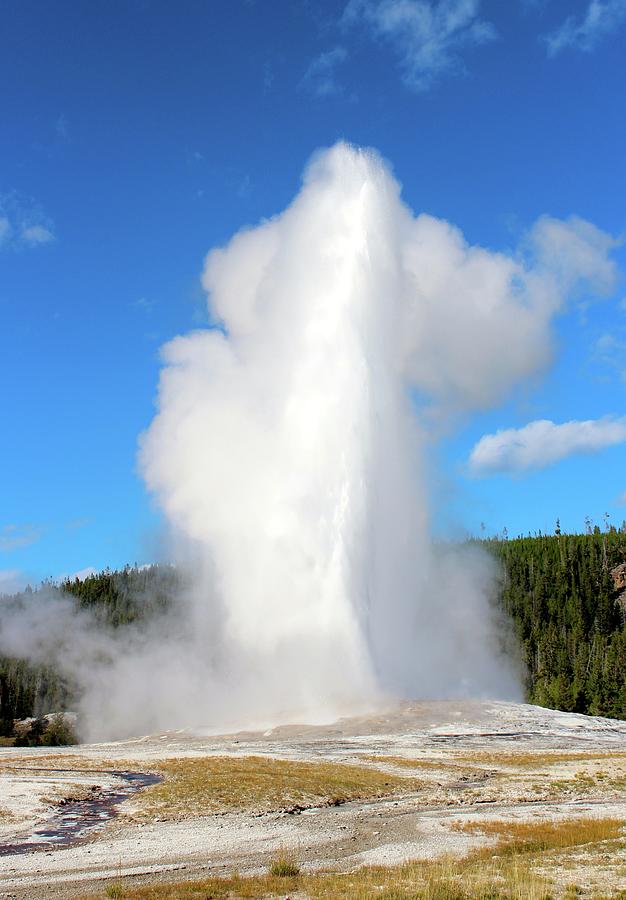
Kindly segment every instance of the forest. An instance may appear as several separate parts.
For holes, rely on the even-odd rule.
[[[512,622],[526,668],[526,698],[528,702],[552,708],[608,717],[626,718],[626,532],[612,528],[602,533],[598,527],[586,534],[562,534],[557,523],[556,534],[486,542],[488,548],[502,564],[502,587],[499,601]]]
[[[626,530],[589,528],[586,534],[562,534],[557,522],[555,534],[477,541],[497,562],[499,589],[496,601],[509,619],[525,666],[526,701],[549,708],[626,719]],[[70,596],[78,609],[89,609],[101,626],[119,630],[134,622],[164,613],[174,601],[181,578],[172,566],[155,566],[104,572],[60,584],[45,583],[36,590],[46,596],[61,593]],[[78,699],[77,686],[68,683],[51,665],[34,665],[23,659],[0,656],[0,736],[13,736],[16,721],[75,708]],[[4,610],[33,598],[30,587],[24,593],[0,598],[0,628]]]

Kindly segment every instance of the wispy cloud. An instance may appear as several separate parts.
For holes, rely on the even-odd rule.
[[[156,301],[145,297],[141,297],[134,301],[133,305],[147,315],[151,315],[156,307]]]
[[[411,90],[424,91],[431,87],[434,81],[446,72],[465,69],[460,54],[461,49],[488,43],[497,37],[493,24],[478,17],[480,0],[350,0],[344,11],[342,19],[344,27],[365,26],[374,38],[385,40],[392,46],[398,57],[403,81]]]
[[[0,571],[0,595],[16,593],[24,587],[26,582],[22,573],[16,569],[4,569]]]
[[[626,490],[619,495],[617,499],[617,503],[620,505],[626,505]]]
[[[9,552],[34,543],[41,537],[41,529],[29,524],[23,526],[19,526],[15,524],[8,524],[0,529],[0,552]]]
[[[24,197],[15,191],[5,195],[0,195],[0,249],[15,249],[32,248],[49,243],[55,239],[53,226],[50,220],[32,200]]]
[[[21,240],[26,244],[30,246],[36,246],[40,244],[44,244],[54,240],[54,236],[51,230],[44,226],[38,224],[28,225],[23,227],[21,233]]]
[[[65,523],[65,528],[71,531],[79,530],[92,524],[93,520],[91,517],[79,517],[69,521]]]
[[[81,581],[93,575],[97,574],[97,570],[93,567],[89,566],[69,574],[65,573],[58,575],[54,580],[57,582],[75,581],[77,579]]]
[[[596,341],[593,347],[592,360],[611,370],[621,378],[626,380],[626,340],[612,333],[603,333]]]
[[[318,97],[327,97],[341,93],[341,87],[336,79],[336,68],[347,59],[347,52],[343,46],[337,46],[332,49],[322,53],[313,60],[307,69],[301,81],[301,86],[309,92]]]
[[[69,124],[65,115],[61,114],[56,120],[55,125],[55,133],[57,138],[61,141],[69,141]]]
[[[469,467],[471,474],[482,475],[501,473],[515,473],[531,469],[543,468],[575,453],[592,453],[626,441],[626,418],[616,419],[609,417],[597,420],[575,421],[557,424],[549,420],[534,421],[519,429],[506,429],[481,437],[470,454]]]
[[[548,54],[551,58],[566,49],[575,49],[588,52],[593,50],[603,38],[620,28],[626,21],[626,0],[591,0],[585,12],[581,17],[575,16],[568,17],[558,28],[544,36]]]
[[[10,222],[8,216],[0,216],[0,248],[6,242],[10,241],[11,231],[12,231]]]

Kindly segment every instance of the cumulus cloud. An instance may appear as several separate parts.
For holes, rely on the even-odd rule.
[[[347,52],[343,46],[337,46],[332,49],[322,53],[311,62],[302,79],[301,86],[309,92],[319,97],[326,97],[340,93],[341,88],[336,79],[336,69],[347,57]]]
[[[576,49],[588,52],[593,50],[603,38],[614,32],[626,22],[626,0],[591,0],[584,13],[581,17],[573,15],[569,17],[556,29],[545,36],[548,55],[552,57],[566,49]]]
[[[41,529],[29,524],[22,526],[14,524],[8,524],[0,529],[0,552],[9,552],[27,546],[36,542],[41,536]]]
[[[0,249],[15,249],[32,248],[49,243],[55,239],[54,231],[52,223],[35,202],[15,191],[0,197]]]
[[[476,474],[512,473],[545,467],[573,454],[598,452],[606,447],[626,442],[626,418],[616,419],[607,417],[599,420],[573,421],[557,424],[549,420],[536,420],[519,429],[504,429],[482,437],[473,448],[469,459],[470,471]]]
[[[445,72],[464,69],[460,53],[465,48],[488,43],[496,38],[494,25],[478,17],[480,0],[350,0],[343,13],[342,22],[345,27],[364,26],[374,38],[384,40],[392,46],[398,58],[403,81],[410,88],[417,91],[425,91]]]

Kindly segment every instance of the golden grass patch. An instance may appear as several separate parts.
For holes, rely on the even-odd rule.
[[[520,853],[534,853],[573,847],[618,839],[624,836],[625,820],[606,817],[604,818],[581,818],[558,821],[544,820],[525,822],[497,820],[487,820],[465,823],[455,823],[455,830],[470,833],[477,833],[498,838],[496,847],[485,848],[476,854],[491,855],[495,852],[501,855],[512,855]]]
[[[626,752],[621,751],[581,752],[565,752],[561,751],[549,752],[531,752],[513,753],[496,751],[498,752],[481,752],[470,755],[458,755],[454,757],[454,761],[490,766],[499,765],[507,767],[524,769],[535,768],[541,768],[562,763],[574,762],[617,761],[626,761]]]
[[[456,769],[467,769],[466,763],[460,763],[453,759],[444,759],[438,760],[395,756],[375,755],[362,755],[358,758],[377,763],[381,763],[393,765],[401,768],[414,769],[439,770],[439,771],[451,768]]]
[[[352,800],[370,799],[415,791],[421,785],[418,780],[386,773],[367,767],[341,763],[296,761],[257,756],[211,756],[200,758],[179,758],[160,761],[148,767],[164,775],[164,780],[142,792],[138,797],[139,813],[142,817],[169,819],[236,811],[262,812],[340,804]]]

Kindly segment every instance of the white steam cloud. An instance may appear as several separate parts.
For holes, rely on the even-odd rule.
[[[99,648],[92,628],[82,629],[72,673],[82,679],[92,735],[108,735],[187,725],[219,728],[324,719],[371,708],[390,696],[516,695],[516,669],[501,656],[499,630],[489,603],[495,582],[489,561],[475,550],[435,552],[430,541],[420,454],[426,438],[425,403],[440,416],[491,405],[550,358],[550,321],[571,293],[585,287],[604,291],[612,284],[611,239],[581,220],[540,219],[515,257],[469,246],[455,227],[426,215],[414,216],[401,200],[399,186],[376,153],[339,144],[312,159],[299,195],[280,216],[236,235],[226,247],[209,253],[203,276],[212,315],[223,327],[199,330],[165,345],[156,419],[141,440],[140,463],[147,484],[165,512],[186,571],[193,574],[175,615]]]

